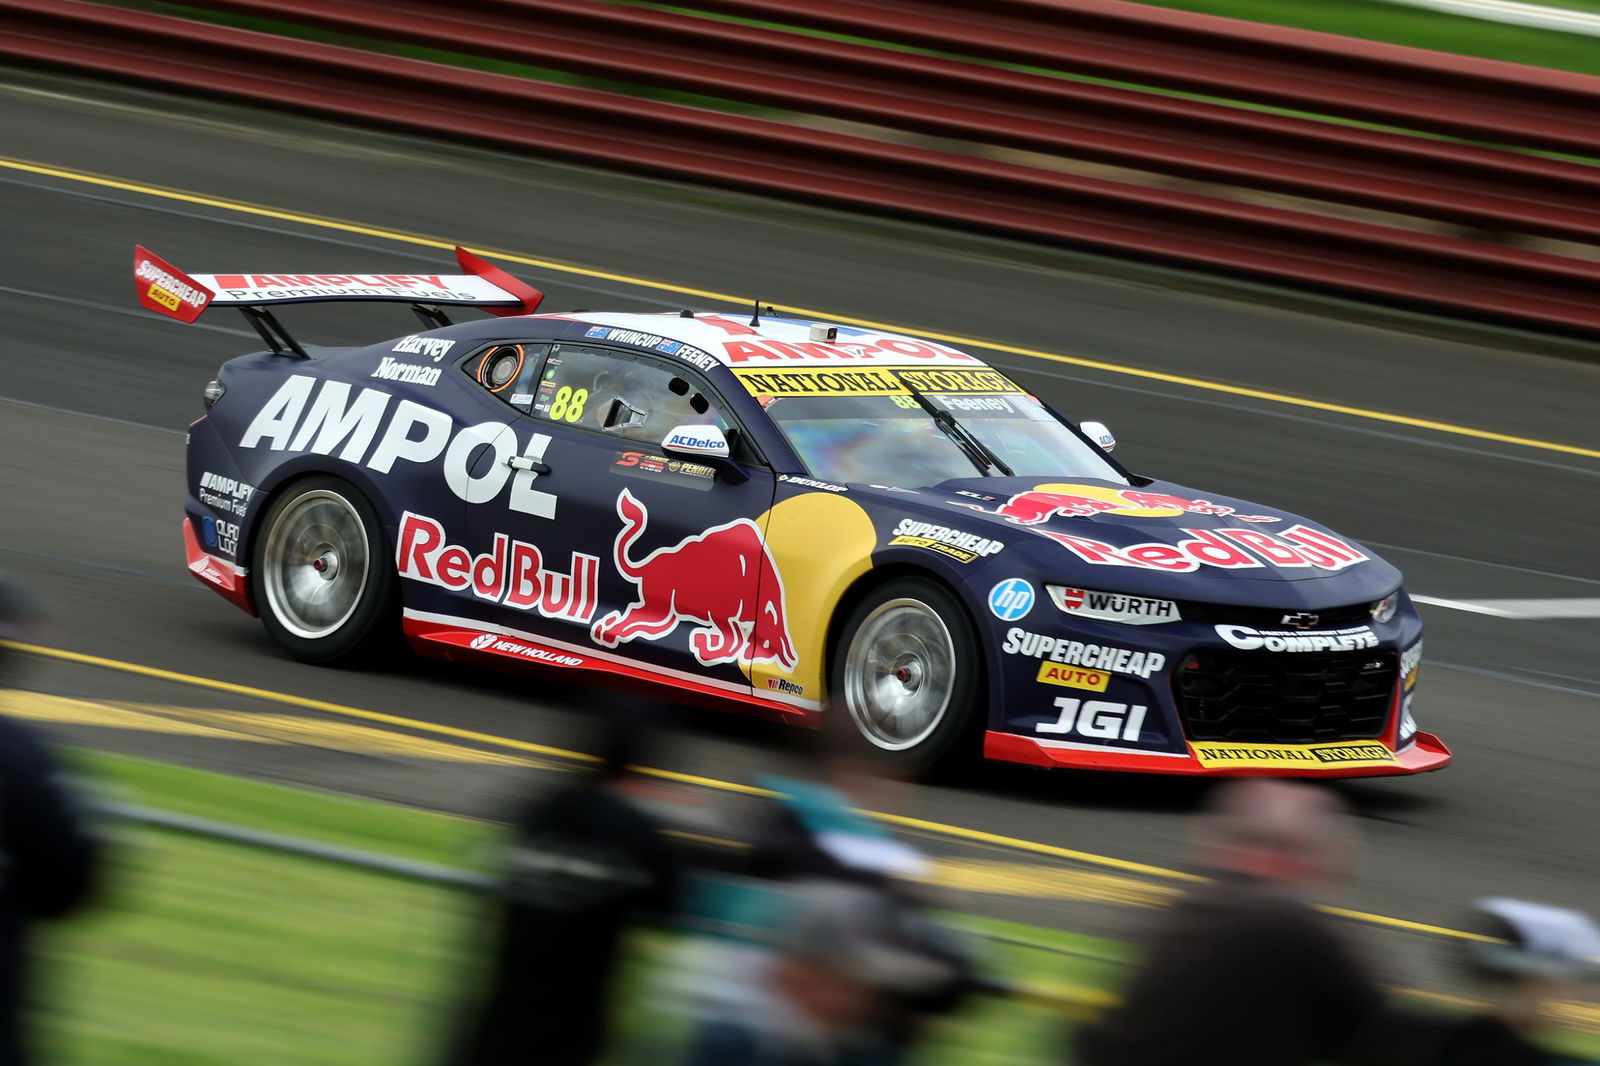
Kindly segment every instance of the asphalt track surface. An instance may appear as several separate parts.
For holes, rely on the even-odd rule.
[[[180,543],[183,426],[201,413],[200,390],[221,361],[257,346],[241,321],[219,312],[188,328],[137,309],[127,273],[136,241],[189,270],[401,272],[447,265],[453,242],[488,254],[549,293],[547,308],[738,309],[748,298],[837,321],[863,320],[948,339],[1003,367],[1070,415],[1109,422],[1132,469],[1300,511],[1375,548],[1405,570],[1412,593],[1448,601],[1599,598],[1600,347],[1522,337],[1002,242],[682,186],[661,184],[55,77],[0,71],[0,337],[0,569],[24,579],[55,619],[26,683],[64,706],[110,710],[56,715],[63,736],[102,747],[486,817],[588,744],[586,708],[615,697],[536,676],[500,677],[408,660],[368,673],[305,667],[280,657],[259,627],[184,574]],[[1444,773],[1339,785],[1364,818],[1365,863],[1343,900],[1414,975],[1450,940],[1418,927],[1456,927],[1466,900],[1501,893],[1600,908],[1600,668],[1596,618],[1525,620],[1424,605],[1428,631],[1417,718],[1458,754]],[[952,787],[916,787],[882,799],[931,850],[975,864],[1028,864],[1173,886],[1185,820],[1206,786],[1160,778],[1006,770]],[[785,765],[793,734],[727,716],[694,714],[655,764],[708,779],[706,795],[736,799],[762,769]],[[1021,883],[967,893],[963,905],[1026,920],[1126,933],[1139,915]],[[309,308],[292,318],[297,336],[321,343],[364,343],[408,328],[402,310]]]

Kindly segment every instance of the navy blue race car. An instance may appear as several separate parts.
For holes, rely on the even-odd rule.
[[[963,753],[1040,766],[1195,774],[1382,775],[1441,769],[1451,753],[1412,719],[1422,627],[1395,568],[1349,540],[1289,513],[1132,474],[1113,459],[1104,427],[1072,424],[1003,374],[962,351],[929,340],[763,314],[536,313],[540,293],[459,248],[462,275],[186,274],[139,248],[134,268],[142,305],[189,322],[212,304],[244,310],[267,349],[226,362],[205,390],[206,414],[189,428],[185,540],[191,572],[262,623],[290,656],[322,663],[369,651],[398,630],[422,654],[613,675],[802,722],[844,715],[864,740],[916,772]],[[394,300],[412,305],[423,329],[364,348],[301,347],[274,318],[275,305],[320,300]],[[497,317],[449,324],[450,306],[485,307]]]

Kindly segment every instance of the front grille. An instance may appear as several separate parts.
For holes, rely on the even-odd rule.
[[[1318,620],[1311,628],[1322,630],[1371,624],[1370,602],[1326,608],[1272,608],[1228,605],[1179,600],[1180,617],[1185,621],[1206,624],[1225,624],[1246,625],[1254,628],[1281,630],[1301,627],[1286,627],[1283,618],[1287,615],[1306,613],[1318,615]]]
[[[1285,653],[1207,649],[1185,655],[1175,676],[1177,702],[1187,738],[1194,741],[1299,743],[1376,738],[1383,731],[1398,669],[1393,651]]]

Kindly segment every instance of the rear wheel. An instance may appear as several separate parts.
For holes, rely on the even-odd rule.
[[[857,605],[841,629],[832,662],[830,681],[833,713],[842,713],[866,748],[908,773],[918,774],[951,764],[974,734],[983,673],[982,655],[966,611],[952,593],[929,580],[903,577],[883,584]]]
[[[255,538],[253,577],[256,599],[265,628],[288,653],[302,661],[326,664],[370,652],[391,637],[395,619],[395,578],[388,564],[381,524],[369,501],[350,485],[333,477],[317,476],[293,484],[273,502]]]

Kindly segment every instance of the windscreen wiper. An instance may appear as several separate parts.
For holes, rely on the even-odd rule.
[[[930,414],[935,422],[986,472],[991,468],[1008,477],[1014,476],[1013,470],[981,441],[947,411],[935,406],[919,391],[910,389],[911,394],[921,407]]]

